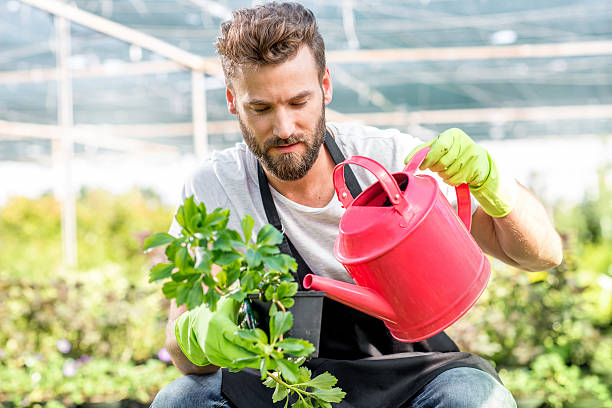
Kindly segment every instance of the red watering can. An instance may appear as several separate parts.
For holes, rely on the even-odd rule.
[[[405,342],[414,342],[426,339],[444,330],[466,313],[484,291],[490,275],[490,263],[469,232],[471,224],[471,206],[469,188],[466,184],[456,187],[459,217],[440,190],[434,178],[427,175],[414,175],[430,148],[424,148],[416,154],[401,172],[392,175],[376,161],[363,156],[354,156],[337,165],[333,174],[334,186],[339,199],[346,210],[339,224],[339,232],[334,248],[335,257],[342,263],[357,285],[338,281],[311,274],[304,278],[304,288],[327,292],[328,297],[383,320],[395,339]],[[379,180],[353,199],[346,185],[343,168],[347,164],[356,164],[372,172]]]

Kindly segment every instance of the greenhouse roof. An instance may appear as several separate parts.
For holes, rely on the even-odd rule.
[[[565,1],[551,0],[502,2],[482,0],[355,1],[347,0],[334,2],[306,1],[302,3],[315,12],[326,44],[334,88],[331,117],[402,129],[425,135],[453,126],[461,126],[477,139],[502,139],[532,137],[577,137],[611,132],[612,118],[612,5],[608,0]],[[137,150],[144,146],[169,146],[185,153],[193,151],[192,120],[192,72],[182,63],[138,44],[136,33],[142,33],[171,47],[167,48],[204,64],[209,143],[215,149],[241,139],[231,115],[227,112],[223,82],[213,46],[221,22],[231,16],[231,9],[252,6],[251,1],[171,0],[81,0],[62,2],[55,0],[0,0],[0,159],[37,159],[50,151],[50,141],[42,136],[58,123],[58,87],[56,68],[56,14],[39,8],[71,5],[107,23],[118,23],[135,45],[73,21],[70,25],[70,56],[67,63],[72,73],[72,122],[81,129],[93,129],[92,125],[106,125],[128,145],[133,141]],[[86,151],[89,141],[82,139],[74,146],[77,152]],[[99,143],[97,148],[113,148]]]

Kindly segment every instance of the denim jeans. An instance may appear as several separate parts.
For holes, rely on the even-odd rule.
[[[461,408],[515,408],[516,404],[510,392],[488,374],[475,368],[461,367],[445,371],[425,386],[421,393],[412,399],[408,406],[415,408],[446,407]],[[153,408],[230,408],[229,404],[221,394],[221,370],[216,373],[202,376],[194,375],[183,376],[164,387],[156,397],[151,406]]]

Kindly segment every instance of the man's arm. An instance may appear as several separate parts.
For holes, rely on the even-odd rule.
[[[511,212],[505,216],[497,218],[489,216],[480,206],[473,215],[472,228],[472,234],[479,245],[484,251],[510,265],[529,271],[538,271],[547,269],[560,265],[562,258],[562,247],[561,240],[554,227],[544,207],[526,188],[520,185],[516,202]]]
[[[175,333],[175,324],[180,315],[181,315],[187,311],[187,307],[184,305],[177,307],[176,301],[173,299],[171,303],[168,322],[166,327],[165,344],[173,363],[182,374],[209,374],[217,371],[220,368],[214,365],[198,366],[192,363],[185,355],[178,344]]]

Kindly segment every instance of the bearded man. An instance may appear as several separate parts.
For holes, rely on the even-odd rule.
[[[289,245],[288,254],[300,259],[298,274],[313,273],[345,282],[353,281],[332,253],[343,209],[335,194],[332,173],[336,164],[353,155],[370,156],[392,172],[402,170],[404,159],[423,144],[420,140],[396,130],[382,130],[366,126],[325,122],[325,107],[332,101],[332,81],[326,64],[324,44],[312,12],[295,3],[270,3],[253,8],[236,10],[231,20],[223,23],[216,46],[224,67],[228,111],[237,116],[245,142],[212,155],[184,185],[183,198],[192,196],[208,208],[230,208],[230,228],[240,230],[240,221],[247,213],[254,218],[256,230],[278,218]],[[324,305],[319,357],[307,362],[314,375],[326,370],[333,374],[347,395],[338,407],[390,408],[407,407],[516,407],[511,394],[502,384],[491,364],[476,355],[461,352],[444,332],[419,343],[402,343],[394,339],[381,321],[326,298]],[[528,270],[545,270],[561,262],[561,242],[540,202],[513,179],[500,171],[487,151],[458,129],[449,129],[427,144],[431,149],[421,167],[435,171],[450,186],[467,183],[478,206],[473,214],[472,235],[483,251],[513,266]],[[177,368],[185,375],[162,389],[152,407],[270,407],[272,391],[261,384],[257,370],[246,369],[236,374],[220,369],[239,356],[230,338],[237,328],[235,318],[238,305],[228,300],[215,313],[171,305],[167,334],[167,347]],[[358,187],[365,188],[375,180],[366,172],[354,169]],[[180,234],[180,228],[175,221],[170,233]]]

